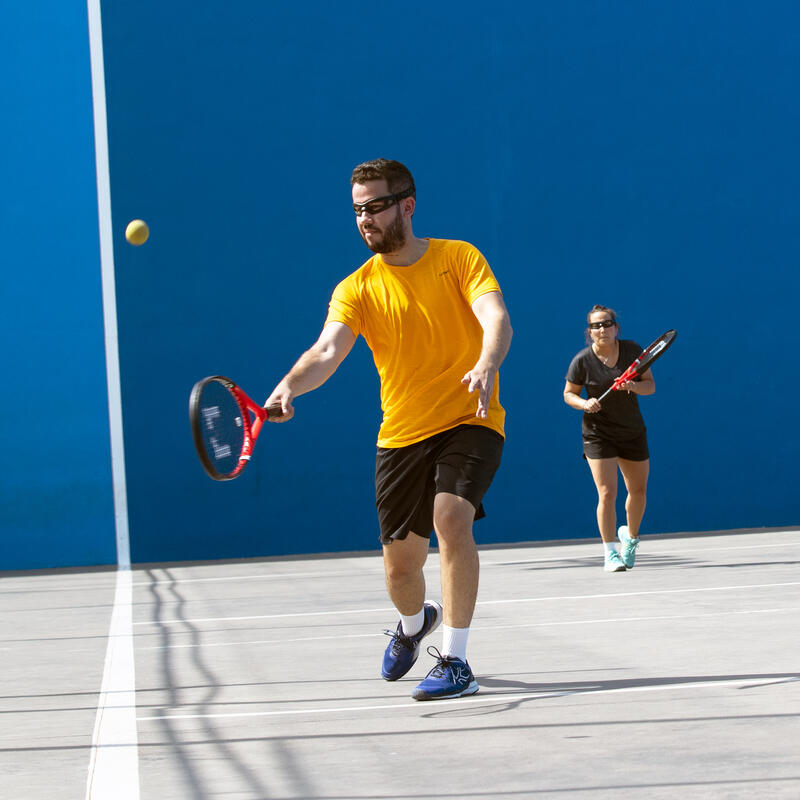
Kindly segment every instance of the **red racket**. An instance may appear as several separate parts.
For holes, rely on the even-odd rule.
[[[271,417],[282,416],[280,404],[265,408],[255,402],[231,380],[223,376],[214,375],[197,382],[191,392],[189,402],[189,416],[195,445],[201,463],[207,474],[216,481],[225,481],[238,477],[249,462],[264,421]]]
[[[671,345],[677,335],[676,329],[669,329],[645,349],[638,357],[612,384],[597,400],[601,401],[612,391],[617,391],[622,384],[643,374]]]

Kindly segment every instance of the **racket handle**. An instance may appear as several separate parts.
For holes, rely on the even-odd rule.
[[[281,404],[275,404],[268,407],[254,406],[252,409],[257,418],[253,421],[251,428],[251,433],[253,440],[257,439],[264,422],[271,417],[279,417],[283,414]]]
[[[256,417],[256,423],[264,421],[269,418],[279,417],[283,415],[281,404],[275,404],[268,407],[259,406],[251,401],[247,404]]]
[[[616,378],[610,387],[598,398],[598,402],[601,402],[610,392],[618,390],[619,386],[623,383],[634,379],[638,374],[633,364],[623,374]]]

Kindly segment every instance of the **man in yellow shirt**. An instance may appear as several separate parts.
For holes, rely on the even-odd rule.
[[[433,668],[411,695],[420,701],[475,694],[479,687],[466,659],[467,639],[477,596],[480,561],[473,535],[473,521],[483,516],[482,499],[499,465],[504,441],[504,411],[499,401],[498,370],[508,351],[513,332],[499,286],[483,255],[469,243],[415,237],[412,222],[417,196],[412,175],[402,163],[379,158],[356,166],[351,178],[353,204],[359,233],[374,255],[335,288],[322,334],[275,388],[264,405],[280,404],[284,414],[270,421],[285,422],[294,416],[293,399],[322,385],[333,374],[361,334],[370,348],[380,377],[382,416],[376,461],[376,494],[387,589],[401,617],[383,656],[382,677],[394,681],[406,674],[417,660],[423,639],[443,622],[443,645]],[[442,604],[425,599],[424,567],[432,531],[436,532],[440,555]]]

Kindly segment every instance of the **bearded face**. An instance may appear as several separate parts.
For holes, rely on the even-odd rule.
[[[406,246],[410,232],[409,220],[403,213],[401,201],[413,191],[413,186],[398,193],[391,193],[384,178],[353,184],[352,188],[353,206],[355,212],[358,230],[368,248],[375,253],[387,254],[396,253]]]
[[[406,243],[406,235],[399,206],[396,205],[375,217],[367,217],[359,223],[359,231],[367,247],[373,252],[382,254],[395,252],[401,249]],[[394,215],[388,223],[377,219],[383,216],[388,216],[392,211]]]

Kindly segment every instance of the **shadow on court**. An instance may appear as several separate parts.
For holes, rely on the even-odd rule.
[[[482,549],[481,592],[470,636],[469,659],[482,689],[471,698],[418,703],[409,694],[433,663],[425,652],[406,678],[389,684],[378,677],[380,658],[396,619],[385,595],[381,561],[372,555],[145,566],[133,570],[132,624],[135,661],[135,741],[105,741],[95,748],[102,755],[134,746],[142,798],[295,798],[309,800],[416,798],[513,798],[559,796],[582,798],[793,798],[800,796],[796,735],[800,710],[800,650],[796,628],[800,599],[797,558],[800,530],[777,531],[644,538],[636,569],[620,574],[605,574],[597,542],[553,543]],[[63,572],[5,577],[7,611],[1,644],[7,667],[0,707],[5,725],[0,751],[8,798],[82,796],[86,781],[114,596],[114,573]],[[438,599],[438,557],[434,551],[425,570],[430,593]],[[440,645],[439,631],[426,644]]]

